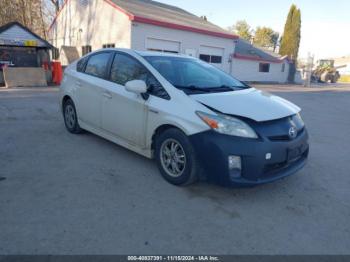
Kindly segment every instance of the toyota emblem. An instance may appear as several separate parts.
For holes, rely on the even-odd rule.
[[[289,136],[292,140],[293,139],[297,137],[297,132],[296,128],[292,126],[289,130]]]

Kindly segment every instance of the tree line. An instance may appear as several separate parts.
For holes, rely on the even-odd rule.
[[[301,36],[301,12],[294,3],[290,8],[287,18],[282,36],[280,38],[280,33],[275,31],[271,28],[266,26],[258,27],[254,30],[245,20],[240,20],[236,22],[236,24],[228,28],[228,30],[238,35],[243,39],[248,41],[257,46],[274,51],[274,53],[279,46],[279,54],[284,56],[286,55],[293,60],[297,60],[298,56],[300,42]]]

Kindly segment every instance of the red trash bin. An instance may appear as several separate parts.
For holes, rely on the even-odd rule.
[[[52,61],[52,80],[56,85],[60,85],[63,77],[63,73],[62,68],[60,61]]]

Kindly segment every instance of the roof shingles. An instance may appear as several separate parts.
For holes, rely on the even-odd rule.
[[[277,63],[281,63],[283,60],[283,58],[276,54],[273,54],[273,55],[268,52],[254,46],[248,42],[242,39],[239,39],[236,44],[235,49],[235,57],[239,59],[253,60],[271,62]]]
[[[165,24],[175,24],[183,27],[183,29],[188,28],[194,28],[200,30],[211,32],[215,33],[219,36],[225,36],[233,39],[238,37],[231,34],[227,31],[216,25],[184,10],[180,8],[150,0],[109,0],[112,2],[133,16],[134,16],[133,20],[142,22],[153,21],[163,22]]]

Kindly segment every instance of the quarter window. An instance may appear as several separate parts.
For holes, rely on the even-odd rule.
[[[84,70],[86,63],[88,59],[88,57],[87,57],[80,59],[77,63],[77,71],[80,72],[84,72]]]
[[[108,66],[108,62],[110,57],[110,53],[106,52],[102,53],[90,56],[86,66],[85,73],[98,77],[103,78],[105,79]]]
[[[110,80],[120,85],[125,85],[128,81],[135,80],[143,80],[147,85],[149,94],[160,97],[166,99],[170,99],[169,95],[154,76],[147,70],[145,66],[144,66],[136,60],[126,55],[120,54],[116,54],[113,63],[111,67]]]

